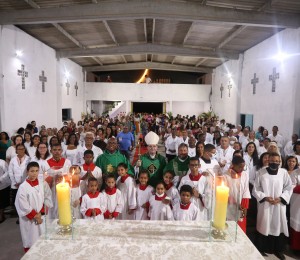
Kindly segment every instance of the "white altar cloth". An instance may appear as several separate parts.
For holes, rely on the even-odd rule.
[[[264,259],[240,228],[237,229],[237,242],[210,242],[208,236],[209,229],[207,223],[170,221],[102,221],[97,223],[87,220],[80,220],[75,222],[74,236],[74,240],[59,240],[59,237],[51,237],[51,240],[46,240],[41,237],[25,255],[22,259],[27,260],[53,259],[57,260],[92,259],[103,259],[107,260],[112,259],[132,260],[134,259],[141,260],[154,259],[191,260],[210,259],[214,260],[219,259],[243,260]],[[229,231],[234,233],[236,228],[234,223],[229,223]]]

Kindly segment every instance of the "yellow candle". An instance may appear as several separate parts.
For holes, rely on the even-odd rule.
[[[229,188],[223,185],[222,183],[222,186],[217,186],[216,189],[216,200],[214,213],[214,217],[213,226],[218,229],[223,230],[225,227],[226,217],[228,201],[229,193]]]
[[[56,186],[57,200],[58,206],[59,224],[62,225],[70,225],[72,221],[71,211],[70,198],[70,188],[68,183],[64,182],[60,183],[59,182]]]

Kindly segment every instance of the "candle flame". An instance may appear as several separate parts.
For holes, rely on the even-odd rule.
[[[65,177],[63,175],[62,182],[64,185],[65,183]]]

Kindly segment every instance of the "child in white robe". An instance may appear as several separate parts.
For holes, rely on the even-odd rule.
[[[174,220],[173,214],[171,209],[170,206],[170,198],[167,197],[165,184],[162,182],[158,182],[156,186],[156,193],[150,197],[149,204],[149,211],[148,215],[150,218],[150,220]]]
[[[46,182],[42,182],[38,180],[39,170],[39,164],[36,162],[30,162],[27,166],[27,173],[28,177],[20,186],[16,198],[15,205],[19,216],[20,228],[24,250],[26,253],[39,237],[42,233],[44,228],[43,223],[42,213],[44,212],[44,206],[50,208],[53,206],[51,195],[51,190]]]
[[[102,172],[101,168],[100,168],[93,163],[94,158],[94,154],[92,150],[86,150],[84,153],[84,163],[82,166],[81,173],[81,177],[80,186],[82,195],[86,194],[87,192],[88,179],[92,177],[96,178],[98,181],[99,187],[103,186],[102,185]]]
[[[104,214],[104,218],[107,219],[116,219],[122,211],[123,206],[122,201],[122,195],[120,190],[116,188],[116,183],[114,175],[108,175],[105,180],[106,187],[104,191],[102,192],[107,202],[106,206],[106,210]]]
[[[104,215],[103,215],[106,210],[106,207],[107,203],[106,198],[103,194],[98,191],[98,182],[96,178],[92,177],[88,179],[88,192],[82,197],[82,201],[81,205],[80,210],[82,214],[85,219],[91,219],[96,221],[100,220],[104,220]]]
[[[177,203],[173,208],[173,212],[174,218],[175,220],[184,221],[199,221],[200,219],[200,214],[199,210],[195,205],[195,204],[191,202],[191,199],[193,195],[193,190],[191,186],[189,185],[182,185],[181,189],[180,190],[180,202]]]
[[[149,202],[150,198],[153,194],[153,190],[152,186],[148,185],[149,178],[149,174],[147,170],[142,170],[139,175],[139,183],[137,186],[137,194],[136,192],[137,198],[137,206],[135,211],[134,212],[134,219],[137,220],[148,220]]]
[[[163,180],[166,186],[166,192],[167,196],[171,199],[171,205],[172,207],[179,202],[179,193],[176,187],[174,186],[173,182],[174,176],[175,178],[175,173],[172,171],[166,171],[163,175]]]
[[[128,168],[127,164],[123,163],[119,163],[117,167],[117,171],[119,176],[117,180],[117,188],[121,191],[122,195],[122,199],[123,209],[118,219],[127,220],[133,220],[134,218],[134,214],[133,214],[137,204],[136,201],[136,188],[134,179],[128,174]]]
[[[71,189],[71,198],[72,212],[72,216],[77,219],[81,219],[82,217],[80,210],[80,200],[82,196],[80,188],[80,177],[81,169],[80,167],[76,165],[72,165],[69,169],[69,172],[71,175],[70,185]]]
[[[194,158],[190,158],[189,166],[189,170],[187,174],[182,178],[179,187],[179,191],[183,185],[190,185],[193,189],[193,195],[191,199],[191,200],[195,205],[195,206],[199,208],[200,214],[200,219],[202,220],[206,220],[210,219],[212,212],[210,211],[211,199],[212,195],[211,194],[211,186],[208,177],[199,173],[199,169],[201,166],[197,157],[192,157]]]

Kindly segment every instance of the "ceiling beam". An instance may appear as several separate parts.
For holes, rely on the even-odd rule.
[[[90,71],[110,71],[129,70],[150,69],[162,70],[177,71],[193,72],[206,73],[211,73],[213,69],[206,67],[200,67],[181,65],[175,65],[167,63],[147,62],[138,62],[136,63],[119,64],[109,65],[99,66],[83,67],[83,69],[89,72]]]
[[[92,57],[92,59],[96,61],[99,65],[103,66],[103,64],[98,57]]]
[[[0,12],[0,24],[28,24],[51,23],[74,22],[80,22],[106,20],[139,19],[149,18],[152,19],[158,19],[190,21],[206,21],[221,22],[225,24],[229,24],[267,27],[296,28],[300,27],[300,18],[298,14],[279,14],[259,12],[260,11],[233,9],[203,5],[197,2],[190,2],[187,4],[184,2],[174,2],[154,0],[132,0],[130,1],[104,1],[97,5],[93,4],[75,5],[65,7],[45,8],[30,10],[6,10]]]
[[[146,44],[147,42],[147,28],[146,19],[143,19],[144,28],[145,42]]]
[[[152,54],[160,54],[174,56],[181,56],[192,57],[205,58],[218,59],[222,58],[227,59],[231,59],[235,60],[239,58],[239,53],[230,51],[214,51],[202,50],[194,48],[190,48],[179,46],[174,46],[155,44],[135,44],[137,45],[117,46],[100,48],[72,50],[66,51],[67,50],[57,51],[57,56],[61,58],[90,57],[94,56],[117,55],[126,55],[151,53]]]
[[[221,48],[233,39],[239,34],[247,28],[247,26],[238,26],[238,28],[228,35],[218,44],[217,48]]]
[[[205,59],[201,59],[195,66],[197,67],[204,63],[204,62],[208,60],[207,58],[203,58]]]
[[[103,22],[105,26],[106,29],[110,35],[113,41],[117,46],[118,44],[118,43],[116,39],[114,34],[110,28],[106,20],[103,21]]]
[[[153,19],[152,30],[152,43],[154,43],[155,29],[155,23],[156,23],[155,19]]]

